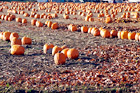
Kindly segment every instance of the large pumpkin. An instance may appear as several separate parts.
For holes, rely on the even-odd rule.
[[[54,61],[56,65],[61,65],[65,64],[66,60],[66,58],[64,54],[62,53],[56,53],[54,56]]]
[[[110,36],[113,37],[117,37],[118,31],[114,30],[113,29],[110,33]]]
[[[58,23],[53,23],[51,26],[52,29],[57,29],[58,27]]]
[[[96,28],[94,28],[91,30],[91,34],[93,34],[95,36],[99,36],[100,34],[100,30]]]
[[[139,39],[140,33],[136,33],[135,38],[136,41],[140,40]]]
[[[88,27],[86,26],[82,26],[81,28],[81,32],[86,33],[88,32]]]
[[[62,50],[61,53],[65,54],[65,55],[67,59],[67,53],[69,49],[70,48],[66,48]]]
[[[11,54],[14,55],[23,55],[25,51],[24,47],[20,45],[15,45],[11,46]]]
[[[71,50],[70,48],[67,52],[67,57],[70,59],[74,59],[78,58],[79,54],[79,51],[73,48]]]

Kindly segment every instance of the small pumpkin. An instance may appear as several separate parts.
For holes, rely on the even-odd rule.
[[[36,25],[36,21],[38,21],[36,19],[32,19],[31,22],[32,25]]]
[[[92,28],[91,26],[88,30],[88,33],[91,33],[92,29]]]
[[[110,36],[110,32],[106,29],[102,29],[100,34],[102,34],[100,35],[104,38],[109,38]]]
[[[11,47],[11,51],[10,49],[12,55],[23,55],[25,51],[25,48],[23,46],[19,45],[12,45]]]
[[[86,26],[82,26],[81,28],[81,32],[86,33],[88,32],[88,27]]]
[[[68,48],[66,45],[63,45],[61,48],[63,49]]]
[[[51,28],[53,29],[57,29],[58,27],[58,23],[52,23]]]
[[[22,45],[30,45],[32,43],[32,39],[28,37],[26,37],[24,36],[21,41],[22,41]]]
[[[91,30],[91,34],[93,34],[95,36],[99,36],[100,34],[100,30],[98,28],[94,28]]]
[[[70,48],[66,48],[62,50],[61,53],[65,54],[65,55],[67,59],[67,52],[69,49]]]
[[[118,31],[117,35],[120,40],[121,38],[121,31]]]
[[[52,50],[52,54],[53,56],[58,52],[62,50],[63,49],[57,46],[54,46]]]
[[[34,18],[40,18],[40,14],[35,14]]]
[[[52,23],[53,22],[49,21],[47,23],[47,27],[51,27]]]
[[[107,17],[105,20],[106,23],[111,23],[112,21],[111,17]]]
[[[0,39],[3,40],[3,32],[0,32]]]
[[[110,33],[110,36],[113,37],[117,37],[118,31],[114,30],[113,29]]]
[[[41,21],[36,21],[36,26],[39,27],[43,27],[43,23],[39,22]]]
[[[131,33],[130,31],[128,34],[128,39],[130,40],[134,40],[135,38],[136,33],[134,32]]]
[[[49,51],[48,50],[53,48],[55,46],[52,44],[45,44],[43,47],[43,51],[45,54]],[[52,54],[52,51],[51,52]]]
[[[27,19],[22,19],[22,23],[27,23]]]
[[[140,40],[139,39],[140,33],[136,33],[135,38],[136,41]]]
[[[65,64],[66,60],[66,58],[64,54],[62,53],[56,53],[54,56],[54,61],[56,65],[61,65]]]
[[[16,22],[20,22],[21,23],[22,22],[22,18],[16,18]]]
[[[79,54],[79,51],[77,49],[73,48],[71,50],[70,48],[67,52],[67,57],[70,59],[74,59],[78,58]]]
[[[128,31],[122,31],[121,34],[121,39],[128,39]]]
[[[14,32],[10,34],[10,41],[11,41],[13,37],[19,38],[19,37],[18,33]]]
[[[14,45],[22,45],[21,39],[16,38],[18,37],[13,37],[11,40],[11,46]]]
[[[90,22],[93,22],[94,20],[93,16],[92,18],[91,16],[89,19]]]
[[[4,41],[9,40],[10,40],[10,38],[11,32],[4,32],[3,35],[3,40],[6,40]]]

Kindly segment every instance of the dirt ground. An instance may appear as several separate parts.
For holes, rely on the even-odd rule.
[[[71,16],[70,19],[63,19],[61,14],[58,15],[58,18],[52,19],[50,19],[51,21],[60,23],[59,24],[59,28],[55,30],[53,30],[45,26],[41,27],[32,26],[30,23],[31,18],[29,17],[23,17],[23,15],[17,15],[16,13],[16,17],[20,17],[29,19],[27,24],[18,23],[14,21],[9,22],[7,21],[1,20],[2,22],[0,25],[0,30],[1,32],[6,31],[15,32],[19,33],[21,39],[24,36],[29,36],[32,40],[32,45],[25,45],[25,54],[19,56],[15,55],[11,55],[9,51],[11,46],[10,47],[10,42],[6,41],[0,40],[0,80],[2,81],[6,81],[10,78],[12,78],[19,75],[23,73],[27,76],[32,76],[36,74],[41,72],[46,73],[52,73],[54,72],[61,73],[67,70],[75,71],[79,71],[80,70],[88,72],[89,71],[94,70],[98,71],[99,70],[103,71],[102,67],[108,65],[108,69],[112,68],[116,62],[123,62],[123,60],[128,60],[128,65],[132,59],[136,61],[137,61],[137,65],[139,65],[140,59],[140,42],[133,40],[124,40],[116,38],[103,38],[100,36],[95,37],[91,34],[85,33],[81,33],[80,30],[80,26],[85,25],[89,27],[103,27],[111,31],[113,29],[120,31],[126,30],[131,31],[140,32],[140,27],[139,22],[133,23],[135,22],[123,23],[115,23],[115,22],[108,24],[101,22],[95,20],[94,22],[85,22],[83,18],[84,17],[79,17],[78,15],[74,16]],[[50,44],[50,43],[59,46],[67,45],[70,48],[74,48],[78,49],[80,54],[79,55],[78,59],[73,60],[69,59],[66,60],[66,64],[61,66],[59,66],[54,64],[53,56],[50,54],[43,54],[43,45],[47,43]],[[72,23],[78,26],[78,31],[74,32],[68,31],[67,26],[67,25],[71,23]],[[46,20],[42,19],[37,19],[44,23],[47,19]],[[0,14],[7,14],[5,9],[3,13],[2,11]],[[107,57],[102,53],[109,54]],[[136,71],[139,71],[139,66]],[[42,14],[43,11],[38,12]],[[96,14],[93,16],[95,17],[98,15]],[[139,77],[137,81],[138,83],[139,81]],[[83,19],[83,21],[80,20]],[[122,55],[125,54],[127,55]]]

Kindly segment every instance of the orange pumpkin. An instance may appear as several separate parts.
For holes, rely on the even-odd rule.
[[[22,22],[22,18],[16,18],[16,22]]]
[[[92,18],[91,16],[89,19],[90,22],[93,22],[94,20],[93,16]]]
[[[93,34],[95,36],[99,36],[100,34],[100,30],[96,28],[94,28],[91,30],[91,34]]]
[[[49,44],[45,44],[43,47],[43,51],[45,54],[49,51],[48,50],[53,48],[55,46],[53,44],[47,45]],[[51,51],[52,53],[52,50]]]
[[[128,39],[130,40],[134,40],[135,38],[136,33],[134,32],[131,33],[130,31],[128,34]]]
[[[35,14],[34,18],[40,18],[40,15],[39,14]]]
[[[112,21],[111,17],[107,17],[105,20],[106,23],[111,23]]]
[[[57,29],[58,27],[58,23],[53,23],[51,26],[52,29]]]
[[[136,41],[140,40],[139,39],[140,33],[136,33],[135,38]]]
[[[47,27],[51,27],[52,23],[53,22],[49,21],[48,20]]]
[[[110,36],[110,32],[106,29],[102,29],[100,34],[102,34],[100,35],[104,38],[109,38]]]
[[[38,20],[32,19],[31,22],[32,25],[36,25],[36,21]]]
[[[27,23],[27,19],[22,19],[22,23]]]
[[[69,49],[70,48],[66,48],[62,50],[61,53],[65,54],[65,55],[67,59],[67,52]]]
[[[121,39],[128,39],[128,31],[122,31],[121,34]]]
[[[63,15],[64,19],[69,19],[69,16],[67,15]]]
[[[61,48],[63,49],[68,48],[66,45],[63,45]]]
[[[24,36],[21,41],[22,41],[22,45],[30,45],[32,43],[32,39],[28,37],[26,37]]]
[[[63,49],[57,46],[54,46],[52,50],[52,54],[53,56],[58,52],[62,50]]]
[[[116,30],[112,30],[110,33],[111,37],[117,37],[118,32]]]
[[[23,46],[19,45],[12,45],[11,48],[11,54],[14,55],[23,55],[25,51],[25,48]]]
[[[11,46],[14,45],[22,45],[21,39],[16,38],[18,37],[13,37],[11,40]]]
[[[88,27],[86,26],[82,26],[81,28],[81,32],[86,33],[88,32]]]
[[[66,60],[66,58],[64,54],[62,53],[56,53],[54,57],[54,61],[56,65],[61,65],[65,64]]]
[[[0,39],[3,40],[3,32],[0,32]]]
[[[67,52],[67,57],[70,59],[74,59],[78,58],[79,54],[79,51],[73,48],[71,50],[70,48]]]
[[[14,32],[10,34],[10,41],[11,41],[13,37],[19,38],[19,37],[18,33]]]
[[[118,31],[117,35],[120,40],[121,38],[121,31]]]
[[[11,32],[4,32],[3,35],[3,40],[10,40],[10,38]]]
[[[91,27],[88,29],[88,33],[91,33],[92,27]]]
[[[43,27],[43,23],[39,22],[41,21],[36,21],[36,26],[39,27]]]

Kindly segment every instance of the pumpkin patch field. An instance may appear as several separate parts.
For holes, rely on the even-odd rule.
[[[93,2],[79,3],[67,2],[63,3],[49,2],[45,3],[31,2],[18,2],[14,1],[10,2],[5,2],[1,1],[0,4],[0,92],[8,93],[23,93],[27,92],[35,93],[42,92],[40,93],[49,92],[74,92],[97,93],[104,92],[119,93],[140,92],[140,3],[97,3]]]

